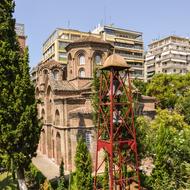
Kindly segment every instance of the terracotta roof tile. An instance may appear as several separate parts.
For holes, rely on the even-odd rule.
[[[52,80],[50,82],[51,86],[54,91],[56,90],[61,91],[75,91],[76,89],[67,81]]]
[[[80,45],[84,43],[86,44],[87,43],[102,44],[108,45],[109,46],[113,48],[113,47],[110,43],[103,40],[101,38],[95,37],[89,34],[89,36],[84,37],[77,40],[68,44],[65,48],[67,51],[72,47],[75,46]]]

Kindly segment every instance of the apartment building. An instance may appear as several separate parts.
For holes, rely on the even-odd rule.
[[[144,60],[143,53],[144,51],[143,46],[142,33],[140,32],[134,31],[118,28],[111,26],[99,26],[92,30],[90,35],[95,37],[100,38],[112,44],[115,48],[115,52],[123,56],[128,64],[132,67],[131,72],[132,70],[132,78],[144,79]],[[71,29],[64,29],[58,28],[50,35],[43,45],[43,56],[42,63],[53,59],[64,64],[68,63],[67,62],[67,54],[65,48],[68,44],[81,38],[89,36],[89,33]]]
[[[166,37],[160,40],[155,41],[148,45],[148,50],[145,57],[145,81],[146,81],[150,80],[153,76],[154,74],[161,73],[173,74],[176,73],[183,74],[187,73],[190,69],[190,39],[177,36],[172,36],[174,35]]]
[[[21,50],[25,50],[24,49],[26,45],[26,38],[24,28],[24,24],[16,23],[15,26],[15,31],[18,37],[18,40]]]
[[[65,48],[68,44],[72,42],[81,38],[89,36],[89,32],[83,32],[76,30],[71,29],[67,29],[57,28],[48,38],[44,43],[43,46],[43,55],[42,62],[46,62],[53,59],[54,60],[58,62],[60,62],[64,64],[67,64],[67,54]],[[92,36],[101,38],[100,37],[99,35],[91,34]]]
[[[118,28],[111,26],[102,26],[98,25],[92,32],[92,33],[101,35],[101,38],[106,41],[111,43],[114,47],[115,54],[116,53],[122,55],[125,59],[127,63],[131,66],[132,78],[138,78],[142,80],[144,79],[144,52],[142,34],[141,32],[133,31],[120,28]]]

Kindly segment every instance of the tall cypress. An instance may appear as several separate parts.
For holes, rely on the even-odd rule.
[[[78,142],[78,144],[76,150],[75,160],[76,172],[76,179],[77,189],[80,190],[92,190],[93,183],[92,180],[92,163],[91,156],[89,152],[86,144],[83,138],[81,137]]]
[[[24,170],[28,165],[31,161],[32,157],[36,155],[37,146],[39,139],[41,127],[38,120],[37,115],[37,109],[35,100],[34,87],[31,83],[30,78],[28,61],[28,49],[26,48],[23,53],[21,53],[17,38],[15,31],[15,20],[12,14],[13,14],[15,5],[13,0],[1,0],[0,3],[0,93],[0,154],[5,158],[6,156],[7,163],[12,163],[14,166],[20,189],[27,189],[24,179]]]

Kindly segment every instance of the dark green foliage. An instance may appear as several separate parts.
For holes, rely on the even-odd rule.
[[[60,176],[60,177],[64,176],[64,163],[62,158],[61,163],[59,168]]]
[[[92,174],[92,162],[91,157],[85,142],[83,138],[81,137],[80,136],[76,150],[75,160],[76,172],[76,180],[77,190],[92,190],[92,183],[93,185],[92,177],[91,172]]]
[[[12,159],[14,166],[15,170],[22,170],[28,166],[31,161],[32,157],[36,155],[37,146],[39,139],[41,127],[37,118],[37,110],[35,101],[34,88],[30,80],[28,61],[28,51],[26,48],[22,54],[17,41],[15,30],[15,20],[11,17],[14,10],[14,5],[13,0],[2,0],[0,4],[0,92],[0,146],[1,148],[0,153],[8,162],[9,164]]]
[[[45,177],[33,164],[30,164],[25,173],[27,183],[28,187],[30,187],[32,189],[40,189],[40,185],[43,184],[46,178]]]
[[[65,184],[65,180],[63,176],[62,175],[59,179],[58,184],[58,186],[56,190],[65,190],[66,189]]]
[[[96,70],[94,70],[93,77],[92,85],[93,89],[93,94],[91,98],[92,105],[94,110],[93,115],[93,120],[95,125],[97,125],[98,112],[99,108],[98,109],[99,99],[99,87],[100,83],[99,85],[100,70],[99,72],[96,68]]]
[[[66,189],[65,179],[64,172],[64,163],[62,159],[59,170],[60,172],[60,176],[59,177],[57,190],[62,190]]]

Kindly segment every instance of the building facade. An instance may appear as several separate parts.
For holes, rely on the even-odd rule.
[[[70,172],[75,170],[74,160],[77,143],[77,140],[81,134],[86,139],[86,143],[92,157],[93,163],[95,160],[96,138],[95,126],[94,128],[93,119],[92,108],[90,99],[92,94],[92,87],[93,71],[96,67],[100,67],[108,56],[112,53],[113,49],[112,45],[90,35],[75,41],[66,46],[68,54],[67,74],[65,64],[52,60],[40,63],[36,68],[36,97],[41,102],[38,106],[39,117],[42,118],[43,127],[39,144],[38,151],[40,152],[59,165],[63,158],[65,170]]]
[[[99,24],[99,26],[95,28],[92,32],[92,33],[100,35],[102,39],[106,41],[111,43],[114,47],[115,54],[116,53],[122,56],[123,56],[127,63],[127,64],[131,66],[131,78],[137,78],[143,80],[144,80],[144,51],[142,33],[140,32],[128,30],[111,26],[100,26]]]
[[[58,62],[62,63],[67,64],[67,53],[65,49],[66,46],[70,43],[81,38],[89,36],[89,33],[71,29],[67,29],[57,28],[48,38],[43,44],[43,55],[42,62],[46,62],[52,59]],[[94,34],[93,36],[98,37],[100,36]]]
[[[177,36],[168,36],[168,37],[155,41],[148,45],[148,50],[145,57],[145,81],[149,81],[153,76],[154,74],[161,73],[172,74],[176,73],[183,74],[187,73],[190,69],[190,40],[187,38],[185,38]]]
[[[141,32],[134,31],[118,28],[111,26],[99,26],[91,32],[92,36],[99,38],[112,44],[114,48],[115,53],[122,55],[125,59],[127,63],[131,66],[132,70],[132,78],[138,78],[142,80],[144,79],[144,52],[142,34]],[[70,43],[76,40],[80,39],[89,35],[89,33],[71,29],[61,29],[59,28],[54,31],[43,44],[43,54],[42,63],[52,59],[59,62],[67,64],[67,53],[65,47]]]

